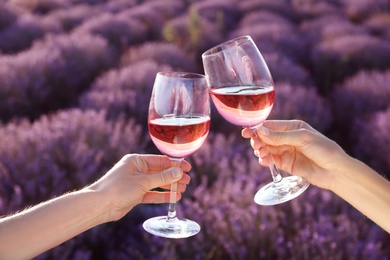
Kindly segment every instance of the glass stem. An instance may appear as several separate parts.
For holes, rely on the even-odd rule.
[[[168,211],[167,222],[174,222],[178,220],[176,214],[176,209],[177,191],[177,182],[171,184],[170,200],[168,208]],[[172,167],[179,167],[180,162],[181,160],[174,159],[170,158],[172,162]]]
[[[269,160],[269,167],[273,180],[274,183],[278,183],[283,179],[280,173],[278,168],[276,166],[274,159],[272,155],[269,151],[268,145],[265,144],[265,149],[267,153],[267,156]],[[258,127],[254,128],[252,128],[253,131],[256,136],[259,137],[256,130]]]

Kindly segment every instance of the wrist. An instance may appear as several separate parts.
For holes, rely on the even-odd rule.
[[[350,184],[351,186],[351,181],[353,181],[354,175],[360,166],[361,162],[353,158],[346,154],[345,153],[346,156],[340,160],[340,162],[336,164],[339,166],[335,171],[333,175],[333,181],[330,190],[337,194],[342,193]]]
[[[110,208],[110,201],[107,195],[106,197],[104,193],[99,190],[95,189],[92,187],[87,187],[79,191],[85,194],[83,195],[89,198],[85,201],[89,202],[88,208],[92,214],[91,217],[95,218],[95,225],[103,224],[104,223],[109,222]]]

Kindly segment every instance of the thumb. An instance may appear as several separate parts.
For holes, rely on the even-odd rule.
[[[176,182],[183,176],[183,172],[181,168],[177,167],[174,167],[155,173],[149,175],[149,184],[151,189],[159,187],[170,184]]]
[[[305,130],[303,129],[294,130],[286,131],[274,131],[264,127],[265,126],[260,126],[258,129],[257,133],[261,140],[265,142],[266,144],[276,146],[286,145],[297,146],[301,146],[306,138],[304,138],[304,134]]]

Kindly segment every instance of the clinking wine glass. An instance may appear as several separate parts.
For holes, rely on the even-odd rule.
[[[150,101],[148,119],[148,127],[150,136],[156,147],[172,161],[172,166],[178,166],[183,159],[193,153],[201,147],[205,140],[209,132],[210,124],[210,107],[209,94],[206,80],[204,75],[184,72],[159,72],[156,76]],[[183,238],[195,235],[200,231],[200,226],[194,221],[182,218],[178,218],[176,214],[176,199],[177,183],[171,184],[171,196],[167,216],[161,216],[152,218],[145,221],[143,225],[144,229],[150,233],[159,236],[169,238]]]
[[[260,127],[270,113],[274,104],[275,92],[273,80],[268,68],[260,52],[250,36],[241,36],[216,46],[208,50],[202,54],[202,60],[211,97],[220,115],[232,124],[244,127],[250,127],[256,134],[256,129]],[[276,166],[271,154],[267,154],[270,161],[269,167],[274,180],[260,189],[255,195],[254,199],[257,204],[264,205],[273,205],[282,203],[292,199],[300,195],[310,185],[306,179],[296,176],[281,177],[280,171]]]

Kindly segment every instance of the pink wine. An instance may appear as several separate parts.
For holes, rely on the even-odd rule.
[[[148,126],[150,135],[154,143],[161,152],[166,155],[173,158],[184,158],[191,154],[201,147],[205,140],[208,134],[210,126],[210,116],[194,116],[190,117],[176,116],[172,116],[172,117],[153,119],[149,121]]]
[[[210,94],[213,101],[220,115],[232,124],[244,127],[254,127],[259,125],[264,122],[270,113],[274,104],[275,94],[273,86],[268,86],[264,87],[260,86],[236,86],[234,87],[226,87],[214,89],[211,89]]]

